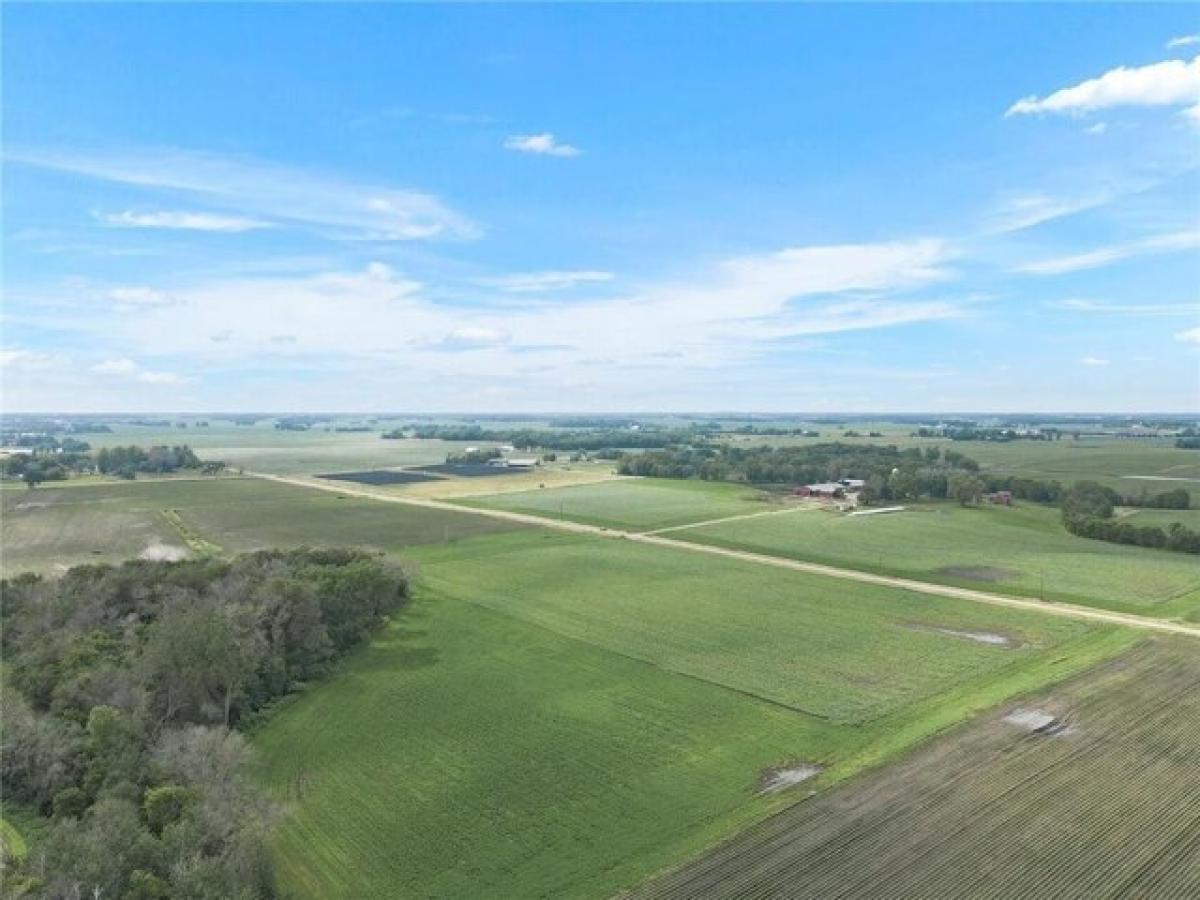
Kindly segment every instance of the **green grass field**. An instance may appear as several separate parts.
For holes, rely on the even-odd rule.
[[[627,530],[650,530],[723,517],[770,510],[766,495],[752,488],[731,484],[686,480],[628,478],[594,484],[474,497],[459,501],[463,505],[520,512]]]
[[[154,547],[206,549],[228,553],[276,547],[315,546],[349,546],[393,552],[415,544],[450,540],[514,529],[520,525],[463,513],[424,509],[324,492],[254,479],[224,478],[195,480],[153,479],[113,483],[64,482],[31,490],[10,487],[0,492],[0,539],[3,543],[3,573],[23,571],[56,572],[80,563],[124,561]]]
[[[417,604],[338,677],[289,703],[255,736],[267,781],[288,812],[275,842],[281,887],[295,897],[496,896],[608,896],[706,847],[738,827],[786,805],[803,791],[826,787],[1001,699],[1074,672],[1137,639],[1127,632],[843,584],[624,542],[530,531],[465,541],[451,548],[428,545],[408,552],[420,570]],[[803,761],[826,767],[801,788],[765,795],[757,793],[764,769]],[[930,630],[939,627],[1000,632],[1024,642],[1009,650]],[[812,705],[811,715],[788,707]]]
[[[671,533],[675,538],[951,584],[977,587],[996,592],[1040,596],[1044,585],[1045,597],[1118,610],[1168,616],[1185,615],[1200,608],[1200,576],[1194,556],[1077,538],[1063,530],[1057,510],[1026,503],[1011,508],[990,506],[964,509],[952,504],[926,504],[898,513],[846,517],[832,512],[802,512],[715,524]]]

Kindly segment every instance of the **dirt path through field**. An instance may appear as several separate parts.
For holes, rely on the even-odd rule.
[[[642,532],[639,534],[654,535],[686,529],[691,529],[729,522],[771,516],[775,516],[803,511],[819,511],[821,507],[814,505],[795,505],[782,509],[775,509],[750,513],[734,515],[697,522],[665,527]]]
[[[247,472],[250,476],[292,485],[381,501],[485,516],[576,533],[628,540],[678,550],[708,554],[822,576],[902,589],[908,591],[1030,611],[1047,615],[1085,620],[1200,638],[1200,626],[1053,601],[1034,600],[830,566],[757,553],[677,540],[657,533],[637,533],[508,511],[468,507],[432,499],[376,493],[368,490],[337,486],[303,478]]]

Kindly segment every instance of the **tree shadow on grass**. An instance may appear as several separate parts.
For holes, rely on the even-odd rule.
[[[386,670],[403,671],[426,668],[437,663],[441,653],[427,641],[429,632],[425,629],[411,627],[408,620],[421,617],[407,612],[403,614],[404,623],[394,623],[373,640],[362,653],[358,661],[358,667],[363,670],[376,671]]]

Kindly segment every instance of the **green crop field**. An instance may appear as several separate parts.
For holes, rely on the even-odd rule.
[[[456,539],[521,527],[512,523],[469,514],[419,508],[334,494],[254,479],[221,478],[192,480],[155,479],[110,483],[67,482],[33,489],[7,488],[0,492],[0,538],[4,544],[3,570],[7,575],[19,571],[53,572],[86,562],[116,562],[165,548],[236,552],[274,547],[315,546],[348,546],[393,551],[415,544]]]
[[[905,706],[969,677],[1012,665],[1086,631],[1084,623],[793,572],[720,558],[617,540],[525,531],[452,547],[433,546],[415,551],[426,587],[504,612],[548,629],[666,669],[727,686],[830,720],[860,723]],[[991,645],[969,637],[992,634],[1009,639],[1009,645]]]
[[[594,484],[474,497],[459,501],[464,505],[520,512],[627,530],[650,530],[729,516],[763,511],[771,508],[767,503],[768,495],[747,486],[690,480],[630,478]]]
[[[281,887],[295,897],[498,896],[607,896],[695,853],[739,827],[785,806],[801,790],[821,789],[1019,691],[1038,687],[1126,647],[1135,638],[1123,631],[804,577],[745,564],[612,540],[527,531],[408,551],[420,571],[416,604],[339,676],[286,704],[255,736],[266,780],[286,810],[275,845]],[[759,793],[765,770],[804,762],[825,768],[801,789]],[[1015,644],[1001,648],[971,639],[975,630],[1008,636]]]
[[[801,512],[721,523],[673,532],[674,538],[711,544],[1006,593],[1054,598],[1112,609],[1169,616],[1184,615],[1200,610],[1200,576],[1194,556],[1113,544],[1071,536],[1061,525],[1058,510],[1027,503],[1009,508],[992,506],[965,509],[953,504],[924,504],[899,513],[851,516],[827,512]]]
[[[1015,898],[1200,897],[1200,657],[1192,641],[1154,640],[1121,659],[1044,694],[1022,700],[1019,708],[1061,718],[1062,731],[1039,735],[1005,720],[1014,703],[970,726],[940,738],[902,762],[784,811],[681,869],[635,893],[638,898],[858,898],[1011,897]]]

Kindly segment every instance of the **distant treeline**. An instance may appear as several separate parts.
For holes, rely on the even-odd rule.
[[[861,496],[865,502],[894,499],[945,498],[951,495],[950,475],[957,473],[977,473],[979,466],[974,460],[953,450],[942,451],[937,447],[900,449],[892,445],[854,445],[835,442],[791,447],[689,446],[621,456],[618,469],[622,474],[674,478],[697,478],[705,480],[742,482],[764,485],[796,485],[856,478],[867,482]]]
[[[1081,480],[1064,492],[1061,502],[1062,520],[1067,530],[1079,536],[1112,542],[1191,553],[1200,553],[1200,532],[1189,528],[1178,522],[1172,523],[1165,528],[1155,525],[1138,526],[1131,521],[1114,518],[1114,507],[1125,502],[1116,492],[1095,482]],[[1190,504],[1190,497],[1186,491],[1172,491],[1167,501],[1182,505],[1165,506],[1161,508],[1186,509]]]
[[[54,441],[56,446],[42,446],[31,453],[13,455],[0,461],[0,476],[22,479],[31,488],[42,482],[67,480],[73,473],[97,472],[132,479],[139,473],[163,474],[183,469],[201,469],[208,473],[215,473],[224,468],[224,462],[200,460],[188,445],[140,447],[131,445],[106,448],[93,452],[87,443],[70,438]]]
[[[272,701],[326,675],[338,657],[360,644],[408,600],[407,579],[401,570],[361,551],[264,551],[227,561],[143,562],[74,568],[56,582],[29,575],[2,582],[3,653],[8,671],[0,712],[0,782],[6,799],[32,806],[53,821],[24,862],[5,870],[5,895],[45,898],[268,898],[274,896],[266,842],[273,809],[253,777],[251,747],[231,726],[265,711]]]
[[[636,430],[619,428],[564,430],[538,429],[486,429],[478,425],[417,425],[409,428],[382,433],[384,439],[399,439],[410,436],[421,439],[437,439],[451,441],[487,442],[506,443],[522,449],[541,448],[560,451],[600,451],[615,448],[662,448],[702,439],[703,434],[698,428],[666,429],[645,428]]]
[[[982,441],[1007,442],[1020,440],[1043,441],[1061,440],[1063,432],[1055,428],[1046,428],[1035,432],[1001,427],[978,427],[970,425],[935,428],[922,427],[913,432],[913,436],[924,438],[939,438],[957,441]]]

